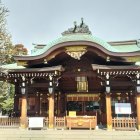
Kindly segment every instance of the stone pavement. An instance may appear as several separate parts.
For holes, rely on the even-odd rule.
[[[140,140],[140,131],[114,131],[98,130],[30,130],[12,129],[0,129],[0,140]]]

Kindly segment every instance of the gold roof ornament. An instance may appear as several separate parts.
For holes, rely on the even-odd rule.
[[[79,60],[80,60],[83,55],[87,52],[87,47],[85,46],[73,46],[71,47],[66,47],[66,51],[65,52],[73,58]]]
[[[82,18],[81,17],[81,21],[80,25],[77,25],[77,24],[76,20],[74,23],[74,27],[72,28],[70,28],[62,33],[63,36],[71,34],[81,33],[82,34],[90,34],[91,35],[92,34],[91,31],[90,31],[88,26],[84,23],[84,19]]]

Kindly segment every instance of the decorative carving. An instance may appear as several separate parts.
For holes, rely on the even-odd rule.
[[[27,66],[27,61],[17,61],[17,65],[20,66]]]
[[[139,62],[140,58],[140,56],[135,56],[133,57],[123,57],[126,61],[127,62]]]
[[[70,28],[62,33],[62,35],[67,35],[72,34],[79,33],[92,34],[91,31],[90,31],[88,26],[84,23],[83,18],[81,18],[81,24],[78,26],[75,20],[74,24],[74,28]]]
[[[81,56],[85,54],[87,51],[86,47],[84,46],[76,46],[74,47],[66,47],[66,53],[75,59],[76,59],[80,60]]]

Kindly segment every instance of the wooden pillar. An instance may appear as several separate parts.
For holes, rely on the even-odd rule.
[[[36,116],[39,116],[40,114],[40,94],[38,93],[36,93],[36,99],[35,97],[36,103],[35,107],[36,111]]]
[[[23,128],[27,128],[28,124],[27,111],[27,96],[25,95],[23,95],[22,98],[21,113],[20,122],[20,127]]]
[[[53,128],[54,126],[54,94],[50,94],[49,99],[49,128]]]
[[[135,117],[136,109],[136,102],[135,97],[130,91],[129,96],[129,101],[131,104],[132,117]]]
[[[61,93],[59,91],[58,95],[57,104],[57,116],[60,116],[61,108]]]
[[[24,76],[22,76],[21,90],[22,98],[21,110],[20,125],[21,128],[27,128],[28,126],[27,110],[27,85],[26,80]]]
[[[137,95],[136,99],[137,107],[137,127],[139,131],[140,129],[140,95]]]
[[[109,93],[107,93],[106,96],[106,108],[107,122],[107,129],[110,130],[112,129],[112,117],[111,104],[111,98]]]
[[[14,117],[16,117],[16,116],[15,112],[16,113],[18,109],[18,105],[19,101],[18,103],[19,99],[18,97],[17,99],[18,87],[18,86],[16,82],[15,87],[14,100]]]

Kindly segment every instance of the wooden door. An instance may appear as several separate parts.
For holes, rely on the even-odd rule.
[[[48,116],[48,96],[46,94],[42,94],[40,97],[40,116],[44,116],[44,117]]]

